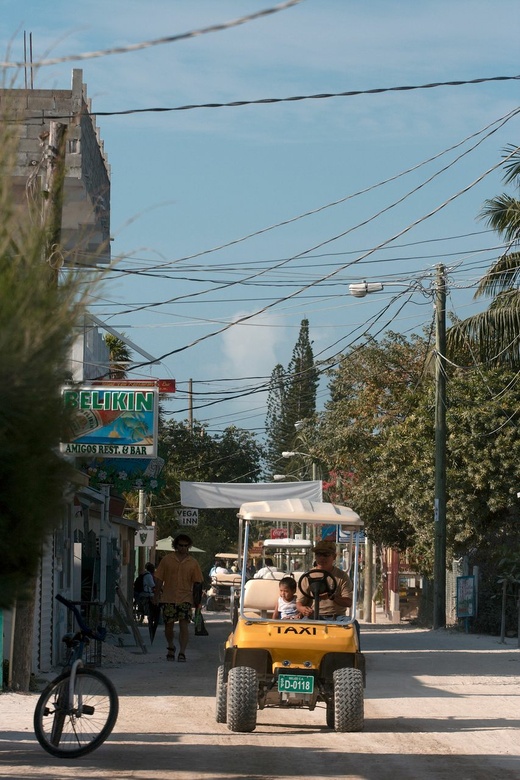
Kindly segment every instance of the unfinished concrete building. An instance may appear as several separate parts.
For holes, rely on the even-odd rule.
[[[73,69],[71,89],[0,89],[0,121],[9,123],[19,137],[18,153],[13,177],[16,201],[23,210],[28,198],[43,200],[47,186],[49,157],[54,151],[48,147],[53,122],[66,125],[66,137],[65,172],[60,243],[63,250],[64,261],[87,266],[110,263],[110,171],[101,137],[90,112],[91,107],[81,69]]]

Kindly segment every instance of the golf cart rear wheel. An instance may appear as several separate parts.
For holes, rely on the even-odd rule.
[[[258,682],[256,670],[249,667],[235,667],[229,670],[227,688],[227,725],[229,730],[235,732],[252,732],[256,727],[257,712]]]
[[[216,688],[216,723],[226,723],[227,715],[227,695],[226,684],[224,681],[224,665],[218,666]]]
[[[334,691],[334,728],[336,732],[354,732],[361,731],[364,726],[364,696],[362,671],[348,667],[335,670],[333,675]],[[327,722],[329,725],[329,707],[327,713]]]

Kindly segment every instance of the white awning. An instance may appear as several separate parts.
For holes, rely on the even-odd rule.
[[[187,482],[181,481],[181,504],[186,507],[201,508],[233,508],[238,510],[244,502],[290,499],[304,499],[321,502],[322,498],[322,482],[318,480],[281,483],[227,483]]]

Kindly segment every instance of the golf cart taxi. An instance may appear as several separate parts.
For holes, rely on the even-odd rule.
[[[206,607],[207,611],[229,611],[233,597],[234,590],[239,587],[240,577],[238,573],[216,573],[212,575],[210,585],[207,591],[207,598]],[[238,563],[238,553],[219,553],[215,555],[215,560],[221,562],[223,568]]]
[[[313,617],[296,620],[274,620],[272,616],[279,593],[278,580],[249,579],[242,573],[236,622],[224,645],[216,683],[216,721],[227,725],[232,732],[252,732],[256,727],[258,709],[269,707],[315,709],[321,702],[325,709],[327,725],[339,732],[362,731],[364,719],[365,660],[360,650],[356,610],[358,575],[357,571],[359,535],[362,523],[358,515],[348,507],[297,499],[244,503],[239,510],[242,549],[246,558],[250,541],[250,530],[256,523],[277,522],[307,524],[308,528],[314,526],[313,538],[318,538],[321,525],[334,525],[350,532],[350,575],[353,582],[353,595],[350,613],[335,619],[318,618],[320,593],[332,595],[336,587],[336,580],[331,574],[312,568],[299,577],[300,590],[314,599],[315,609]]]

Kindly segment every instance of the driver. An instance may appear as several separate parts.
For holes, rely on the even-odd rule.
[[[352,603],[353,584],[348,574],[334,565],[336,554],[336,546],[334,542],[326,541],[319,541],[313,549],[315,556],[315,570],[326,572],[332,575],[336,581],[337,587],[331,599],[326,592],[320,595],[319,618],[333,620],[338,616],[345,615],[347,609]],[[304,617],[311,618],[314,616],[313,598],[304,595],[299,591],[297,597],[296,605],[298,610]]]

